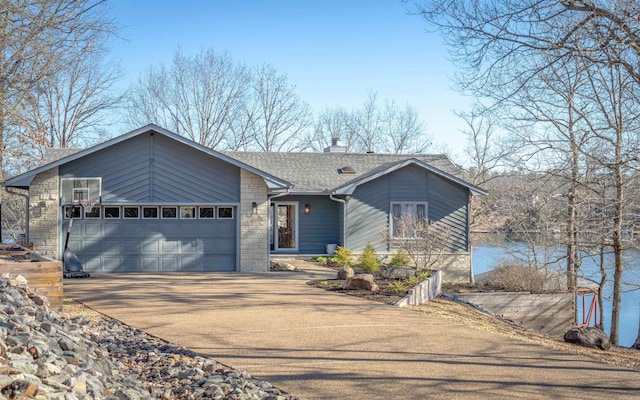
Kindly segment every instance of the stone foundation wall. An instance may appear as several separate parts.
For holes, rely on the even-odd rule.
[[[34,250],[38,253],[46,257],[53,259],[61,259],[58,254],[59,250],[59,214],[60,210],[59,203],[59,185],[58,168],[53,168],[35,176],[31,184],[29,191],[29,239],[34,245]]]
[[[239,271],[244,272],[269,272],[268,245],[268,219],[269,203],[267,193],[267,187],[263,179],[259,176],[241,169],[240,219],[240,262]],[[257,207],[254,211],[253,204],[255,202]]]
[[[467,283],[471,282],[471,253],[452,253],[442,255],[441,259],[431,268],[434,269],[442,270],[443,274],[442,281],[446,282]]]

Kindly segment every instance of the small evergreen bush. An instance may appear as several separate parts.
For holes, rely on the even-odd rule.
[[[375,271],[379,269],[381,264],[376,257],[374,248],[372,244],[368,242],[359,258],[359,265],[363,270],[370,271]]]
[[[391,259],[389,263],[390,266],[405,266],[410,265],[411,261],[409,256],[408,254],[403,248],[399,247],[394,254]]]
[[[339,267],[340,266],[351,265],[352,263],[352,251],[349,249],[345,248],[341,246],[337,246],[333,259]]]

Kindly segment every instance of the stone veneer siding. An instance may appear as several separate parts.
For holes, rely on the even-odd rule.
[[[34,244],[34,250],[38,253],[46,257],[58,260],[59,240],[59,185],[58,168],[56,167],[41,173],[35,176],[30,186],[29,193],[29,241]]]
[[[441,270],[443,274],[442,279],[443,282],[448,282],[467,283],[471,282],[471,272],[472,262],[470,253],[452,253],[448,254],[443,254],[436,264],[433,268]]]
[[[268,218],[269,204],[267,192],[267,187],[262,177],[241,169],[240,186],[241,186],[240,199],[240,263],[239,268],[240,272],[265,272],[269,271],[268,226]],[[257,209],[255,215],[252,206],[253,201],[257,203]]]

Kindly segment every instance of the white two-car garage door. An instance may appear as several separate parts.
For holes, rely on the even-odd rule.
[[[89,215],[76,207],[69,242],[69,249],[78,255],[86,271],[91,272],[160,272],[183,271],[204,271],[219,272],[236,270],[236,253],[237,219],[235,206],[96,206]],[[68,217],[63,225],[63,245],[69,221]],[[70,214],[70,209],[64,210],[65,214]]]

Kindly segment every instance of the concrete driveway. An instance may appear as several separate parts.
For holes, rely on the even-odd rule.
[[[310,399],[581,399],[587,398],[630,399],[640,398],[640,373],[606,364],[581,356],[565,354],[542,347],[490,334],[432,316],[306,286],[309,279],[334,277],[335,273],[306,263],[304,273],[283,272],[260,274],[218,273],[202,274],[121,274],[95,275],[92,279],[64,280],[65,295],[123,322],[174,343],[179,344],[240,370],[246,370],[254,377],[266,380],[285,391]]]

